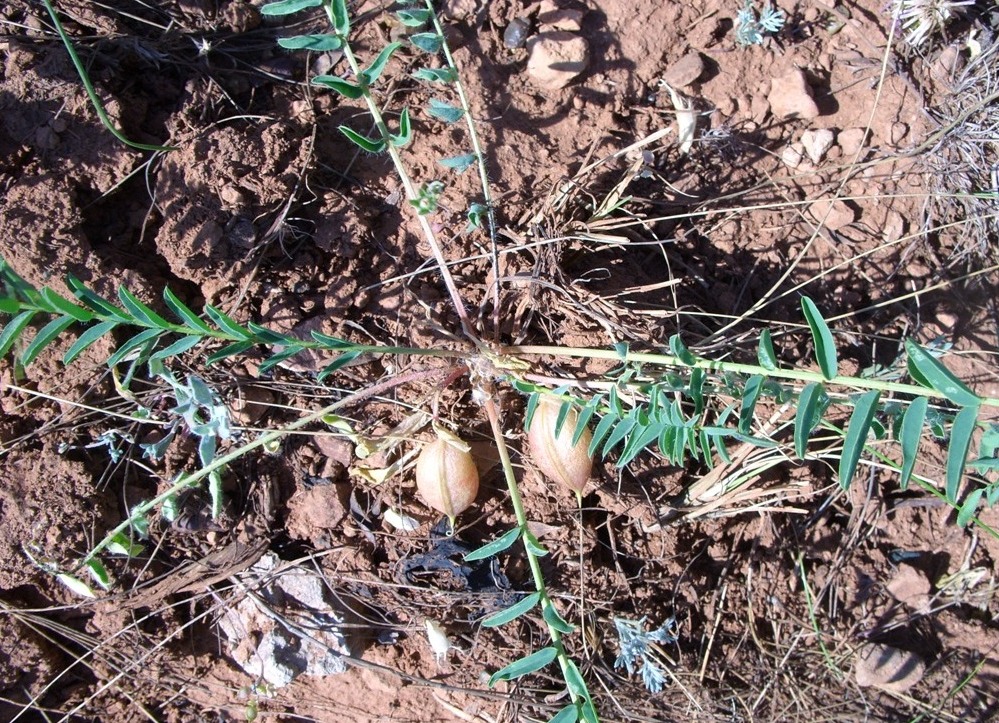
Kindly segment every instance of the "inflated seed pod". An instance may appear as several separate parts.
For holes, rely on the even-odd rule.
[[[593,435],[588,428],[583,430],[576,444],[572,445],[578,424],[578,411],[572,408],[568,413],[557,438],[555,432],[561,404],[554,399],[542,397],[533,417],[528,434],[528,439],[534,462],[545,476],[581,495],[592,472],[592,460],[587,450]]]
[[[424,446],[417,461],[416,470],[417,487],[425,502],[434,509],[446,515],[453,522],[455,517],[470,506],[478,493],[479,481],[478,472],[473,458],[466,443],[456,436],[438,429],[438,438]]]

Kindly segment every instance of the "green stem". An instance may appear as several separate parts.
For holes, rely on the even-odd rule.
[[[769,370],[758,365],[702,359],[697,359],[694,364],[688,364],[678,357],[672,355],[636,352],[619,353],[615,350],[527,345],[504,347],[500,353],[511,356],[538,355],[612,360],[624,363],[638,363],[669,367],[696,368],[719,373],[759,374],[766,377],[803,382],[816,382],[856,389],[875,390],[941,399],[947,399],[946,395],[931,388],[910,384],[848,376],[837,376],[827,380],[820,372],[792,369],[779,369]],[[999,399],[988,397],[980,399],[983,406],[999,407]]]
[[[470,322],[466,308],[451,274],[436,235],[426,215],[417,214],[417,218],[425,237],[429,244],[465,334],[478,348],[481,343]],[[392,141],[392,135],[389,131],[383,116],[368,87],[363,83],[358,83],[362,90],[362,94],[379,135],[382,139],[404,188],[407,199],[411,201],[418,201],[419,195],[397,148]],[[342,51],[355,77],[361,78],[361,69],[345,37]]]
[[[102,123],[119,141],[128,146],[141,150],[160,152],[176,151],[177,147],[145,144],[132,141],[125,136],[117,129],[107,114],[90,80],[89,76],[72,43],[65,31],[50,0],[42,0],[51,18],[56,31],[62,41],[95,110]]]
[[[281,429],[268,431],[262,434],[254,440],[214,459],[200,470],[177,481],[161,494],[136,506],[125,520],[106,534],[104,538],[81,560],[80,567],[104,550],[117,535],[127,533],[133,525],[135,520],[154,510],[179,492],[197,483],[253,450],[278,440],[290,433],[321,420],[326,416],[339,409],[356,403],[368,397],[375,396],[400,385],[440,375],[443,369],[414,371],[398,377],[391,378],[355,393],[294,422]]]
[[[496,444],[517,523],[523,537],[528,531],[526,514],[513,467],[505,441],[502,424],[493,396],[488,393],[484,406]],[[541,594],[541,606],[543,610],[553,605],[547,593],[547,587],[538,559],[526,544],[524,548],[532,574],[536,591]],[[557,651],[557,658],[564,678],[568,679],[570,662],[563,643],[561,633],[546,621],[550,638]],[[579,697],[571,687],[567,686],[572,702],[579,703]]]
[[[501,276],[499,269],[499,262],[497,246],[497,231],[495,213],[483,148],[479,139],[476,125],[472,118],[470,105],[458,72],[456,64],[438,17],[434,9],[432,0],[426,0],[426,6],[432,19],[435,31],[441,39],[443,52],[448,66],[455,70],[455,87],[466,123],[472,149],[476,157],[476,161],[484,203],[486,207],[491,260],[497,281],[493,287],[494,321],[494,340],[498,342],[500,304],[498,280]]]

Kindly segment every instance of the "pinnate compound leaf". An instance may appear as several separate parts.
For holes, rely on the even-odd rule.
[[[794,434],[795,454],[800,459],[804,459],[807,449],[808,439],[818,420],[818,411],[821,405],[821,401],[824,391],[824,387],[821,383],[813,382],[804,388],[799,398],[795,417]]]
[[[85,330],[65,354],[63,358],[63,364],[68,365],[73,361],[84,351],[98,340],[117,326],[117,322],[113,321],[104,321]]]
[[[435,98],[431,98],[428,103],[427,112],[430,116],[449,124],[455,123],[463,117],[464,113],[463,109],[452,105],[448,103]]]
[[[163,298],[166,305],[177,318],[191,328],[204,332],[206,334],[211,334],[213,329],[179,299],[167,286],[163,292]]]
[[[563,634],[570,634],[576,629],[562,617],[555,608],[553,604],[549,603],[549,605],[545,606],[542,614],[545,621],[550,627]]]
[[[745,434],[750,434],[756,405],[761,394],[764,377],[760,375],[754,375],[747,382],[744,388],[740,412],[739,427],[739,431]]]
[[[946,465],[946,499],[953,504],[957,504],[960,488],[960,483],[963,476],[973,433],[975,429],[979,410],[979,405],[964,407],[955,417],[952,427]]]
[[[922,431],[926,416],[928,405],[928,399],[924,397],[918,397],[912,401],[903,415],[900,432],[900,439],[902,455],[902,465],[900,483],[900,487],[903,491],[907,489],[917,458],[917,454],[922,437]]]
[[[775,371],[777,368],[777,357],[773,345],[771,333],[768,329],[764,329],[761,334],[759,341],[757,353],[760,366],[769,371]]]
[[[302,10],[321,6],[323,0],[281,0],[281,1],[266,4],[260,8],[261,14],[267,16],[279,16],[293,14]]]
[[[375,139],[369,138],[358,133],[346,126],[342,125],[338,128],[350,141],[360,148],[370,153],[377,154],[385,150],[386,144],[384,140],[379,138]]]
[[[68,316],[60,316],[48,322],[37,334],[32,341],[23,352],[20,360],[22,365],[27,366],[51,343],[71,325],[76,322],[73,318]]]
[[[319,75],[312,78],[311,82],[316,85],[327,87],[333,90],[343,96],[350,99],[358,99],[363,95],[364,91],[361,87],[356,84],[337,76],[327,75]]]
[[[911,339],[906,339],[905,346],[908,357],[908,368],[911,374],[916,381],[945,395],[947,399],[961,406],[977,406],[981,400],[959,379],[945,366],[928,352]]]
[[[469,168],[476,162],[477,156],[474,154],[464,154],[462,155],[439,159],[438,164],[445,168],[453,170],[460,174]]]
[[[830,380],[837,376],[837,354],[835,344],[830,330],[814,302],[809,297],[801,297],[802,309],[811,332],[815,347],[818,364],[823,375],[826,380]]]
[[[498,538],[465,555],[464,559],[466,562],[486,559],[506,550],[512,546],[520,536],[521,533],[520,528],[513,528]]]
[[[865,447],[868,434],[875,416],[880,395],[879,390],[872,390],[863,394],[857,401],[849,422],[844,444],[844,448],[839,461],[839,476],[841,488],[845,490],[851,483],[862,453]]]
[[[7,324],[0,333],[0,359],[7,354],[7,353],[33,318],[36,312],[32,310],[28,310],[20,313],[12,319]]]
[[[541,595],[538,591],[525,597],[513,605],[505,609],[487,617],[480,623],[484,627],[497,627],[505,624],[525,614],[535,607],[541,601]]]
[[[438,52],[441,48],[443,44],[443,40],[441,36],[434,32],[428,32],[415,34],[409,37],[409,41],[417,48],[425,52],[433,54]]]
[[[293,50],[306,50],[316,52],[323,52],[339,50],[344,44],[342,38],[336,35],[330,34],[312,34],[280,38],[278,40],[278,45],[284,49]]]
[[[577,705],[573,703],[566,706],[550,719],[548,723],[577,723],[579,712]]]
[[[491,689],[497,682],[513,680],[537,671],[545,667],[557,658],[558,650],[554,647],[546,647],[532,654],[511,663],[498,671],[491,676],[488,684]]]
[[[362,85],[371,85],[375,83],[384,71],[388,61],[395,52],[402,46],[401,42],[396,41],[391,43],[383,48],[369,67],[360,74],[359,80]]]

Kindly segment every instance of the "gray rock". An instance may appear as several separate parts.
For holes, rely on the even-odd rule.
[[[249,676],[262,679],[274,687],[286,686],[299,675],[327,676],[346,672],[344,657],[350,656],[352,642],[346,633],[354,617],[351,611],[338,606],[327,593],[324,579],[310,570],[294,567],[277,571],[282,562],[271,552],[240,577],[247,594],[235,596],[219,620],[219,626],[230,645],[230,655]],[[262,585],[256,584],[262,579],[268,581]]]

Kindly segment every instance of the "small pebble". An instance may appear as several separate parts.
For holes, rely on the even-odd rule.
[[[704,71],[704,60],[698,51],[687,54],[667,69],[663,76],[664,81],[675,88],[683,88],[691,85],[699,80]]]
[[[828,129],[810,130],[805,131],[802,135],[801,142],[806,153],[813,163],[818,164],[825,156],[834,143],[835,137],[832,131]]]
[[[867,644],[858,651],[855,672],[855,680],[860,687],[875,687],[894,692],[901,693],[911,688],[922,679],[925,671],[925,665],[922,659],[913,653],[885,645]]]
[[[812,91],[802,70],[796,68],[789,73],[773,81],[767,100],[774,115],[780,118],[797,118],[809,119],[819,116],[819,109],[813,98]]]
[[[529,19],[522,17],[516,17],[507,27],[503,35],[504,45],[509,49],[518,49],[524,46],[530,32],[531,24]]]

